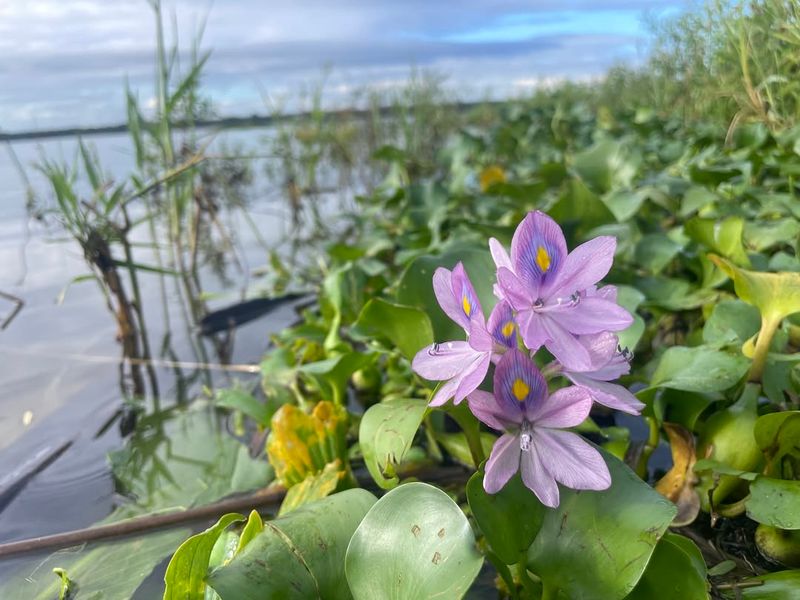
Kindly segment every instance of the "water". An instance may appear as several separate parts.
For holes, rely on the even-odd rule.
[[[24,472],[33,460],[69,442],[69,449],[27,482],[17,495],[0,503],[0,542],[54,533],[86,526],[107,516],[114,503],[114,488],[105,454],[123,444],[115,418],[122,401],[118,361],[122,350],[116,338],[116,325],[95,282],[71,285],[61,305],[56,300],[68,281],[89,271],[78,245],[55,228],[49,228],[27,215],[25,185],[5,147],[0,147],[0,291],[24,299],[24,306],[0,337],[0,502],[3,498],[2,481],[16,469]],[[218,362],[212,345],[196,336],[183,323],[177,291],[171,280],[166,283],[171,331],[163,319],[158,275],[140,274],[149,334],[155,355],[167,333],[174,353],[181,360],[197,360],[191,343],[204,343],[211,362]],[[211,276],[204,277],[205,288],[220,295],[211,308],[233,303],[252,291],[251,270],[266,264],[266,253],[245,222],[232,223],[245,272],[230,271],[234,285],[227,285]],[[289,235],[289,220],[263,175],[263,162],[254,161],[251,212],[263,237],[272,241]],[[282,329],[294,315],[290,306],[236,330],[231,363],[257,363],[270,333]],[[12,145],[38,196],[49,197],[49,183],[30,166],[43,154],[53,158],[62,157],[71,162],[75,154],[76,140],[18,141]],[[91,138],[108,173],[120,182],[133,167],[133,152],[126,133]],[[173,369],[157,368],[161,398],[168,403],[198,393],[203,380],[189,368],[178,377]],[[264,129],[224,132],[211,148],[223,140],[253,151],[263,148]],[[14,306],[0,297],[0,322]],[[222,385],[231,378],[223,373],[215,378]],[[140,254],[136,260],[147,262],[147,256]]]

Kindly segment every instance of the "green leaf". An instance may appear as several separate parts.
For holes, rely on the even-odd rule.
[[[604,140],[597,143],[590,148],[574,155],[572,166],[584,182],[595,191],[603,193],[615,188],[621,188],[628,187],[636,174],[641,159],[635,154],[630,152],[627,147],[618,141],[610,140]]]
[[[789,481],[760,476],[750,484],[750,496],[745,504],[748,516],[755,521],[786,530],[800,530],[800,481]]]
[[[800,447],[797,446],[800,439],[800,411],[783,411],[763,415],[758,418],[754,427],[754,435],[756,443],[764,454],[768,462],[765,474],[777,477],[783,477],[782,466],[783,460],[788,454],[800,459]],[[797,477],[798,473],[786,473],[786,477]]]
[[[357,352],[347,352],[323,360],[305,364],[297,368],[297,372],[305,375],[313,379],[325,399],[331,400],[340,406],[345,403],[346,387],[352,374],[370,363],[374,360],[375,355]]]
[[[506,564],[511,565],[520,561],[522,555],[532,544],[542,524],[547,509],[525,485],[517,473],[497,494],[488,494],[483,487],[484,472],[478,470],[467,483],[466,493],[470,508],[481,530],[494,553]],[[526,516],[521,520],[520,515]]]
[[[634,589],[625,600],[651,600],[659,598],[689,600],[705,600],[709,598],[706,580],[706,565],[699,550],[693,542],[685,537],[667,532],[658,543],[644,573]]]
[[[637,244],[634,253],[634,260],[651,273],[656,274],[660,272],[670,264],[670,263],[680,251],[682,247],[663,233],[645,235]]]
[[[388,493],[375,504],[358,527],[348,547],[345,568],[350,589],[355,600],[372,600],[378,598],[401,598],[405,600],[426,600],[430,598],[458,599],[464,595],[477,575],[483,563],[483,559],[476,549],[474,536],[467,519],[458,506],[446,493],[428,484],[415,482],[402,485]]]
[[[382,299],[374,298],[367,303],[362,310],[356,322],[351,329],[351,334],[357,339],[368,339],[375,338],[386,339],[406,357],[412,359],[419,350],[429,345],[434,341],[431,323],[427,314],[418,308],[393,304]]]
[[[739,268],[728,261],[719,257],[711,256],[712,260],[733,280],[737,296],[744,301],[757,307],[761,313],[763,319],[767,321],[780,320],[787,316],[800,311],[800,273],[789,272],[771,273],[751,271]]]
[[[205,596],[206,584],[206,577],[212,550],[221,534],[233,523],[243,521],[243,515],[236,513],[230,513],[221,517],[215,525],[201,533],[193,536],[186,540],[177,550],[170,561],[164,577],[165,585],[164,600],[203,600]]]
[[[382,402],[371,406],[362,417],[359,430],[359,443],[367,468],[378,485],[384,489],[392,489],[400,481],[394,472],[394,467],[402,461],[403,457],[409,449],[427,408],[426,401],[415,399],[399,399]]]
[[[616,222],[615,217],[601,199],[580,180],[573,179],[565,183],[564,192],[547,213],[563,226],[574,226],[577,236],[585,235],[591,229],[597,226]]]
[[[263,531],[264,527],[264,522],[260,515],[256,510],[252,510],[249,515],[248,519],[240,534],[234,554],[235,555],[239,554],[257,535]]]
[[[617,302],[632,314],[634,320],[632,324],[624,330],[617,333],[620,346],[624,348],[635,349],[645,330],[645,323],[642,317],[635,312],[645,298],[641,292],[632,286],[620,285],[617,288]]]
[[[742,235],[744,227],[744,221],[741,217],[731,216],[721,221],[714,219],[707,219],[696,217],[691,219],[684,224],[685,233],[693,240],[703,245],[709,250],[722,255],[741,266],[749,266],[750,262],[742,243]]]
[[[540,576],[547,587],[560,590],[564,596],[573,600],[586,600],[590,599],[617,600],[624,598],[639,580],[660,538],[676,514],[675,506],[645,483],[620,461],[603,450],[599,450],[608,464],[612,481],[611,487],[604,491],[575,491],[561,487],[561,500],[557,509],[547,511],[541,528],[528,554],[528,565],[533,572]]]
[[[216,405],[222,407],[240,411],[251,418],[259,424],[263,426],[267,426],[274,412],[268,405],[257,400],[249,393],[244,390],[236,388],[218,389],[215,400]]]
[[[52,571],[60,580],[59,595],[59,600],[67,600],[73,588],[73,583],[70,579],[66,571],[62,568],[53,568]]]
[[[427,314],[433,327],[434,341],[444,341],[464,339],[463,329],[451,320],[441,309],[433,292],[432,277],[437,267],[452,269],[457,262],[461,261],[474,286],[484,311],[487,316],[497,301],[493,294],[492,289],[495,276],[495,266],[487,247],[470,244],[460,244],[437,256],[428,255],[419,257],[410,263],[401,277],[397,292],[396,300],[403,305],[417,307]]]
[[[743,356],[737,356],[705,346],[690,347],[675,346],[667,349],[662,356],[651,380],[651,387],[665,387],[685,391],[706,393],[723,391],[733,386],[744,376],[750,364],[749,360]]]
[[[703,328],[703,341],[708,344],[741,344],[757,333],[760,327],[760,315],[756,308],[740,300],[721,300],[714,308]]]
[[[344,572],[345,556],[347,545],[358,525],[376,501],[372,494],[362,489],[351,489],[303,506],[280,518],[265,523],[264,530],[227,564],[212,571],[207,582],[225,600],[265,600],[289,598],[350,598]]]
[[[797,591],[800,587],[800,570],[787,570],[758,576],[741,581],[728,596],[732,598],[742,598],[746,600],[797,600]]]

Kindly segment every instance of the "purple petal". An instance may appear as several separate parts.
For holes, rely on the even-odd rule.
[[[438,267],[434,273],[433,278],[433,286],[435,295],[440,306],[447,316],[463,328],[465,331],[469,329],[469,320],[464,313],[463,309],[460,304],[460,298],[453,293],[452,278],[452,272],[442,267]]]
[[[489,243],[490,252],[497,268],[505,267],[513,272],[513,268],[511,260],[505,249],[499,241],[494,238],[490,238]]]
[[[465,370],[465,366],[473,362],[480,353],[473,349],[467,341],[453,341],[439,344],[433,344],[420,350],[415,356],[412,362],[412,369],[419,375],[429,380],[446,380],[454,377]]]
[[[552,312],[547,315],[541,315],[539,321],[547,337],[545,345],[548,349],[560,363],[570,370],[582,371],[592,368],[591,357],[586,349],[573,334],[566,330],[561,324],[551,317]]]
[[[522,310],[531,306],[533,302],[533,298],[531,297],[527,288],[512,271],[504,267],[500,267],[497,272],[497,282],[496,286],[500,292],[499,296],[501,300],[506,300],[514,310]]]
[[[571,386],[556,391],[543,402],[526,411],[527,420],[539,427],[563,428],[576,426],[583,422],[589,414],[592,403],[592,397],[588,391],[580,387]]]
[[[604,367],[615,358],[619,344],[618,336],[609,331],[605,331],[600,333],[582,336],[578,337],[581,343],[587,350],[591,358],[593,369],[599,369]]]
[[[567,246],[562,230],[554,220],[540,211],[528,213],[516,230],[511,244],[511,259],[514,266],[514,270],[529,287],[531,295],[535,298],[539,297],[541,289],[545,289],[554,281],[558,279],[562,264],[567,257]]]
[[[611,480],[607,465],[597,450],[591,446],[579,436],[571,432],[542,428],[534,428],[533,444],[537,449],[541,461],[546,465],[548,470],[559,483],[573,489],[604,490],[610,486]]]
[[[483,323],[485,319],[479,299],[469,278],[462,263],[457,263],[452,272],[452,287],[453,293],[457,298],[462,311],[468,322],[477,320]]]
[[[559,503],[559,490],[556,481],[544,465],[535,445],[531,445],[530,449],[522,453],[520,464],[520,469],[523,482],[537,497],[544,505],[555,509]]]
[[[451,379],[439,387],[430,401],[428,405],[434,407],[444,405],[455,393],[459,383],[458,379]]]
[[[609,271],[613,263],[614,254],[616,249],[616,238],[609,236],[602,236],[593,239],[577,247],[565,258],[556,278],[543,287],[542,295],[562,295],[567,296],[577,292],[581,292],[600,281]]]
[[[487,329],[494,341],[506,347],[513,348],[517,348],[517,327],[511,307],[507,302],[502,301],[495,306],[490,316],[487,325]]]
[[[469,345],[477,351],[482,352],[490,352],[494,346],[493,339],[490,331],[487,331],[487,326],[481,318],[480,320],[473,318],[470,323],[470,327],[469,331],[468,340]]]
[[[508,415],[508,419],[512,420],[512,415],[517,415],[513,420],[520,422],[523,409],[529,410],[529,406],[538,404],[544,401],[547,395],[547,385],[543,377],[530,358],[517,349],[510,349],[501,359],[495,370],[494,379],[494,391],[495,397],[502,413]]]
[[[594,334],[606,331],[619,331],[628,327],[634,321],[629,312],[615,303],[608,301],[596,296],[583,297],[577,305],[560,308],[548,312],[548,316],[570,332],[577,335]]]
[[[490,353],[481,353],[476,361],[469,367],[464,372],[458,379],[460,380],[454,396],[454,404],[458,404],[469,394],[478,388],[483,381],[488,371],[491,356]]]
[[[612,285],[606,285],[601,288],[597,289],[594,295],[609,301],[616,303],[618,294],[616,286]]]
[[[620,385],[592,379],[583,374],[574,373],[566,373],[566,376],[570,379],[577,385],[585,388],[596,402],[613,409],[630,414],[637,415],[641,412],[645,405],[640,401],[626,388]]]
[[[516,319],[525,345],[530,351],[535,352],[548,341],[548,335],[542,322],[545,318],[530,309],[517,312]]]
[[[521,452],[518,435],[506,433],[495,442],[485,467],[484,488],[487,493],[494,494],[501,490],[510,479],[519,469]]]
[[[476,390],[468,395],[467,399],[469,409],[476,418],[488,426],[499,431],[504,431],[512,427],[516,424],[514,421],[509,421],[506,416],[502,412],[495,399],[493,394],[480,390]]]

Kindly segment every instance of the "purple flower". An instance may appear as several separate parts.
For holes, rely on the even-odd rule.
[[[594,401],[607,407],[631,414],[638,415],[645,406],[630,391],[621,385],[609,383],[630,371],[630,364],[631,354],[627,349],[621,351],[617,336],[610,332],[594,335],[580,336],[579,341],[586,349],[592,360],[593,367],[584,371],[563,369],[562,374],[571,380],[575,385],[584,389],[589,393]]]
[[[578,425],[588,416],[592,401],[586,390],[575,386],[561,389],[549,396],[544,378],[529,358],[517,349],[510,349],[500,360],[494,374],[494,394],[478,390],[468,396],[469,408],[476,417],[491,428],[506,432],[495,443],[485,467],[484,488],[490,494],[497,493],[517,471],[521,472],[522,481],[546,506],[555,507],[559,505],[559,490],[556,482],[573,489],[601,490],[610,487],[611,479],[607,466],[599,453],[578,435],[561,429]]]
[[[440,406],[453,397],[456,405],[480,385],[485,377],[492,359],[517,344],[515,324],[510,306],[504,302],[498,303],[492,312],[487,325],[479,300],[461,262],[451,271],[438,267],[433,278],[434,291],[440,305],[446,314],[467,332],[468,341],[451,341],[433,344],[419,351],[412,361],[412,370],[426,379],[447,382],[439,388],[430,402],[430,406]]]
[[[632,322],[632,316],[614,301],[594,292],[596,283],[606,275],[611,267],[616,246],[615,238],[608,236],[594,238],[568,253],[562,230],[554,220],[538,210],[528,214],[516,230],[512,240],[510,258],[500,243],[492,238],[489,243],[491,252],[498,269],[495,293],[516,311],[516,318],[525,345],[533,351],[544,345],[561,363],[573,369],[584,370],[591,368],[591,358],[587,350],[575,336],[626,329]]]

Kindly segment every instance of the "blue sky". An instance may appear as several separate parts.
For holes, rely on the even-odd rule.
[[[170,32],[173,18],[181,41],[189,42],[203,20],[207,20],[203,46],[213,50],[203,85],[222,115],[262,114],[277,105],[291,111],[304,108],[302,93],[319,83],[328,68],[324,96],[329,107],[353,104],[355,92],[367,84],[384,90],[402,86],[413,66],[442,74],[459,99],[514,96],[551,81],[597,77],[616,61],[638,62],[645,56],[648,32],[642,19],[673,14],[686,8],[689,0],[494,0],[490,1],[380,0],[295,0],[291,3],[268,0],[219,0],[215,3],[192,0],[163,0]],[[126,76],[144,104],[152,100],[154,20],[146,0],[0,0],[0,128],[8,131],[67,126],[92,126],[120,122],[124,119],[123,86]]]

